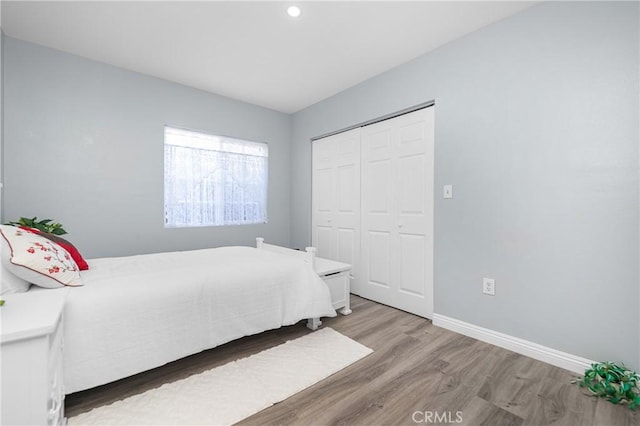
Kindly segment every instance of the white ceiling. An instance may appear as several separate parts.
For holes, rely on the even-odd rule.
[[[48,1],[42,2],[2,1],[2,30],[9,36],[54,48],[88,58],[287,113],[295,112],[473,31],[525,9],[536,2],[508,1],[492,2],[474,1],[468,2],[400,1],[356,2],[271,2],[217,1],[70,2]],[[286,7],[295,3],[301,7],[302,14],[297,20],[286,15]]]

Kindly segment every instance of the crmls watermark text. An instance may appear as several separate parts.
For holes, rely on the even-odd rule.
[[[454,424],[458,423],[462,423],[463,419],[461,411],[452,412],[450,411],[445,411],[441,412],[435,411],[415,411],[412,415],[412,419],[414,423],[422,423],[426,424],[437,423],[441,424],[444,423]]]

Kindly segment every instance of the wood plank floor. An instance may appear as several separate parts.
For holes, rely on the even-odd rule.
[[[352,295],[353,314],[325,320],[323,324],[373,349],[373,354],[306,390],[243,421],[242,425],[399,425],[422,424],[507,425],[594,425],[611,426],[640,425],[640,413],[585,395],[582,389],[570,383],[576,375],[567,371],[432,325],[431,321]],[[66,416],[72,416],[106,404],[261,351],[310,332],[301,324],[248,337],[105,386],[66,396]]]

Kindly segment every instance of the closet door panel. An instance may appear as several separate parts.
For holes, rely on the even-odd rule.
[[[369,161],[373,161],[387,159],[391,157],[393,134],[392,136],[393,126],[389,124],[389,120],[388,120],[371,125],[364,128],[368,139],[367,143],[362,149],[367,151],[367,157]]]
[[[336,243],[337,250],[336,257],[339,261],[353,265],[359,261],[354,256],[358,251],[356,247],[360,244],[359,238],[356,238],[356,231],[352,228],[337,228],[336,233],[337,245]]]
[[[362,232],[369,237],[363,240],[363,273],[366,277],[362,292],[362,296],[429,318],[433,312],[432,224],[433,220],[433,108],[428,108],[364,127],[362,135]]]
[[[396,307],[430,318],[433,312],[433,277],[432,268],[433,250],[432,246],[433,208],[433,107],[398,117],[398,136],[395,147],[398,170],[399,199],[397,204],[398,238],[398,254],[399,274],[397,278],[398,292],[396,296]]]
[[[402,232],[411,234],[424,235],[427,227],[426,216],[426,210],[432,196],[432,181],[426,177],[433,174],[433,167],[428,164],[426,152],[428,144],[425,137],[427,121],[424,110],[404,115],[396,118],[398,134],[395,144],[396,160],[399,172],[397,181],[398,193],[397,217]]]
[[[334,229],[330,226],[316,226],[315,230],[314,241],[313,246],[317,248],[317,256],[322,258],[331,259],[335,257],[334,250]]]
[[[398,191],[400,215],[424,215],[426,200],[420,196],[416,197],[415,194],[419,194],[424,193],[424,187],[426,183],[426,175],[424,154],[418,154],[399,158],[398,177],[398,183],[397,187]]]
[[[353,265],[354,283],[357,279],[360,255],[360,128],[312,141],[312,245],[318,248],[318,256],[347,263]]]
[[[365,209],[367,215],[389,215],[391,212],[391,205],[393,201],[392,197],[391,186],[392,179],[391,162],[388,160],[369,162],[366,172],[367,180],[365,184],[367,188],[366,193],[366,203],[362,205]]]
[[[313,158],[312,163],[313,167],[312,184],[312,237],[313,245],[318,249],[318,256],[332,259],[335,255],[335,245],[333,227],[334,213],[336,200],[335,185],[335,169],[332,164],[332,159],[335,155],[335,144],[330,140],[313,145]]]
[[[391,273],[390,266],[390,244],[391,236],[389,232],[379,231],[374,231],[370,230],[368,233],[368,242],[367,240],[368,256],[367,263],[368,267],[366,276],[368,284],[374,286],[373,292],[376,287],[388,290],[390,284]]]
[[[339,217],[340,223],[346,223],[353,229],[359,222],[359,209],[360,199],[357,187],[352,183],[359,179],[359,169],[353,164],[340,166],[337,169],[337,213]]]
[[[317,180],[316,190],[318,191],[317,208],[317,212],[323,214],[332,214],[334,209],[335,199],[335,192],[333,191],[334,183],[334,169],[319,169],[316,174]]]
[[[424,260],[426,256],[424,236],[407,234],[402,233],[399,237],[400,243],[400,268],[399,291],[412,295],[421,297],[425,297],[425,273]]]
[[[353,265],[352,275],[354,280],[358,279],[356,271],[359,265],[360,251],[360,145],[360,129],[358,128],[336,135],[336,151],[335,162],[337,181],[335,190],[337,194],[336,215],[336,251],[335,260]]]
[[[393,296],[392,284],[393,266],[391,261],[392,251],[394,221],[393,216],[393,206],[395,202],[395,189],[393,185],[395,180],[395,174],[392,152],[394,135],[393,127],[387,120],[363,128],[362,135],[362,177],[361,181],[362,199],[361,205],[362,209],[361,221],[362,231],[365,235],[363,239],[361,249],[363,262],[361,286],[353,292],[377,301],[389,301]]]

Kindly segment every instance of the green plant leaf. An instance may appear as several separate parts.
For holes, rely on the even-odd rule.
[[[21,226],[38,229],[39,231],[56,235],[62,235],[67,234],[63,227],[61,223],[52,223],[52,219],[45,219],[38,221],[37,217],[29,218],[21,217],[18,222],[10,222],[7,224],[17,226]]]
[[[582,379],[571,381],[581,387],[585,387],[594,395],[604,398],[614,404],[620,404],[629,403],[629,408],[633,410],[640,405],[640,376],[634,371],[627,369],[624,364],[620,365],[613,362],[593,363],[590,368],[586,369]]]

